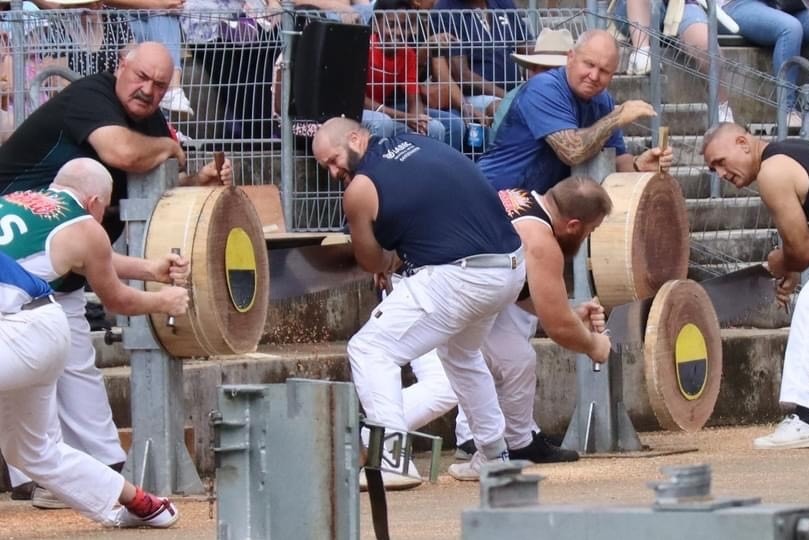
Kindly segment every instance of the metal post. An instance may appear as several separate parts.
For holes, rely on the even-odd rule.
[[[23,11],[23,0],[11,0],[11,9],[14,14],[12,18],[11,30],[12,36],[12,61],[13,83],[14,123],[16,129],[25,119],[26,89],[25,44],[25,15]]]
[[[359,540],[359,408],[353,384],[289,378],[285,384],[259,385],[228,385],[219,387],[219,410],[213,413],[215,444],[218,515],[218,540],[285,539],[317,540],[327,538],[338,540]]]
[[[799,56],[795,56],[785,60],[779,69],[776,79],[777,89],[777,140],[784,140],[788,135],[788,129],[787,116],[790,109],[787,103],[791,85],[784,84],[789,70],[799,68],[805,72],[809,72],[809,60]],[[798,88],[800,103],[806,106],[808,97],[806,84]],[[802,126],[800,134],[802,138],[807,138],[806,126]],[[806,115],[809,111],[801,111]]]
[[[563,447],[585,453],[640,450],[641,446],[621,399],[621,354],[611,354],[608,362],[600,366],[600,370],[596,371],[591,358],[583,354],[577,354],[576,359],[577,405],[563,441]],[[589,251],[589,241],[585,241],[573,262],[574,296],[576,303],[591,300],[593,293],[588,265]],[[615,171],[615,150],[607,147],[591,160],[573,168],[572,174],[590,177],[600,182],[607,176]]]
[[[129,317],[129,325],[123,329],[123,345],[130,353],[131,373],[130,377],[131,391],[132,444],[124,470],[125,478],[159,495],[204,493],[204,487],[184,443],[184,402],[182,362],[169,356],[155,340],[150,324],[146,316]],[[178,162],[172,159],[151,172],[143,174],[130,174],[128,180],[128,198],[121,201],[121,219],[126,222],[126,237],[129,256],[143,257],[145,238],[149,219],[157,201],[164,192],[175,184],[178,173]],[[130,281],[132,287],[143,289],[143,281]]]
[[[661,26],[660,15],[659,9],[661,0],[652,0],[651,5],[651,27],[655,31],[649,32],[651,65],[650,78],[650,104],[658,114],[651,119],[652,139],[652,147],[658,146],[659,129],[661,124],[662,106],[662,74],[661,47],[658,30]]]
[[[292,45],[294,38],[294,14],[295,4],[293,0],[282,0],[281,5],[283,10],[282,25],[283,47],[281,113],[281,197],[285,223],[291,228],[298,226],[293,219],[293,194],[295,182],[294,151],[294,143],[291,120],[289,113],[289,109],[291,101],[292,84]]]
[[[708,37],[709,44],[708,48],[709,56],[708,105],[709,115],[709,125],[712,127],[718,124],[718,110],[719,100],[718,96],[719,88],[719,75],[720,69],[718,57],[719,53],[718,42],[718,28],[716,7],[716,0],[707,0],[708,10],[708,28],[709,32]],[[710,196],[713,198],[721,197],[721,187],[720,180],[715,173],[711,173]]]
[[[598,9],[597,0],[586,0],[586,11],[587,29],[593,29],[598,28],[598,21],[597,17]]]

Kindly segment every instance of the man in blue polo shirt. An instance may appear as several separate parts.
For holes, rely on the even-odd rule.
[[[567,66],[539,74],[527,82],[515,98],[498,131],[493,146],[480,158],[479,167],[496,189],[522,188],[542,193],[571,174],[570,168],[591,159],[605,147],[616,148],[616,168],[619,172],[656,171],[659,163],[667,169],[672,163],[671,150],[650,149],[635,157],[626,152],[621,128],[633,122],[657,114],[650,105],[642,101],[629,101],[617,106],[606,89],[618,66],[618,45],[610,34],[602,30],[591,30],[582,34],[568,56]]]

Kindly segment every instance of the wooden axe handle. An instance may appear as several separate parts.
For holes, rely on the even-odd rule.
[[[214,154],[214,163],[217,174],[220,183],[221,185],[221,171],[225,161],[225,153],[221,151],[215,151]]]
[[[669,136],[669,127],[661,126],[659,129],[658,146],[660,148],[661,152],[665,151],[668,146]],[[659,161],[658,169],[658,173],[662,173],[662,167]]]

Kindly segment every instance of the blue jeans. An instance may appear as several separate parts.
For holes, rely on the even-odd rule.
[[[728,15],[736,21],[740,28],[740,34],[746,39],[758,45],[773,47],[773,75],[778,76],[782,64],[789,58],[800,55],[802,43],[808,41],[809,35],[809,11],[804,9],[792,14],[787,13],[771,7],[759,0],[733,0],[723,7]],[[795,66],[786,73],[785,80],[793,84],[797,82],[798,70]],[[794,94],[788,98],[787,103],[790,107],[794,104]]]
[[[182,69],[181,62],[181,49],[182,41],[179,18],[177,15],[140,14],[132,17],[129,23],[136,42],[141,43],[147,41],[153,41],[161,43],[168,49],[174,64],[174,69],[178,70]]]
[[[463,151],[465,132],[466,126],[463,119],[456,111],[450,110],[444,110],[428,108],[425,113],[442,124],[445,130],[444,141],[449,145],[459,151]]]
[[[405,123],[397,121],[390,116],[383,112],[365,109],[362,115],[362,125],[373,135],[381,137],[388,137],[411,130]],[[429,122],[427,136],[443,141],[446,139],[446,130],[441,122],[433,118]],[[424,112],[429,115],[432,110],[429,109]]]

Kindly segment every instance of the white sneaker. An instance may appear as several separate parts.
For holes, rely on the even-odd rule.
[[[809,424],[803,421],[795,414],[790,414],[777,426],[774,432],[769,435],[755,439],[753,445],[755,449],[778,449],[801,448],[809,447]]]
[[[41,509],[66,509],[70,507],[46,488],[40,486],[36,486],[32,494],[32,506]]]
[[[186,96],[182,88],[179,87],[175,88],[170,88],[163,97],[160,103],[160,107],[165,110],[175,112],[181,113],[193,116],[194,112],[192,108],[189,100]]]
[[[140,517],[135,515],[125,508],[121,507],[115,521],[115,526],[121,528],[137,528],[141,527],[162,528],[170,528],[179,518],[179,513],[176,508],[170,500],[166,498],[160,499],[162,503],[156,510],[146,517]]]
[[[418,471],[412,459],[408,463],[406,475],[404,469],[404,460],[400,463],[399,474],[387,471],[382,471],[382,478],[386,491],[399,491],[412,489],[422,484],[423,480]],[[367,481],[364,470],[360,469],[359,480],[360,491],[367,491]],[[385,459],[383,459],[383,466],[393,469],[389,464],[394,461],[391,453],[386,448],[384,451]]]
[[[476,451],[469,462],[463,463],[456,463],[449,466],[448,471],[451,476],[457,480],[462,481],[479,481],[481,468],[482,466],[491,461],[486,456],[479,451]],[[505,452],[503,456],[508,456]],[[503,461],[507,461],[507,457],[503,460]]]
[[[718,109],[718,121],[721,123],[725,122],[730,123],[735,123],[733,112],[728,102],[724,102],[719,104]]]
[[[630,55],[628,63],[627,74],[632,75],[643,75],[648,74],[651,70],[651,59],[649,46],[634,49]]]
[[[788,113],[787,119],[787,124],[788,128],[795,128],[800,129],[802,126],[802,119],[801,114],[797,111],[793,110]]]
[[[400,491],[413,489],[421,485],[424,482],[411,459],[409,466],[408,475],[406,476],[386,471],[382,471],[382,480],[386,491]],[[360,470],[359,480],[360,492],[367,491],[367,481],[364,470]]]

